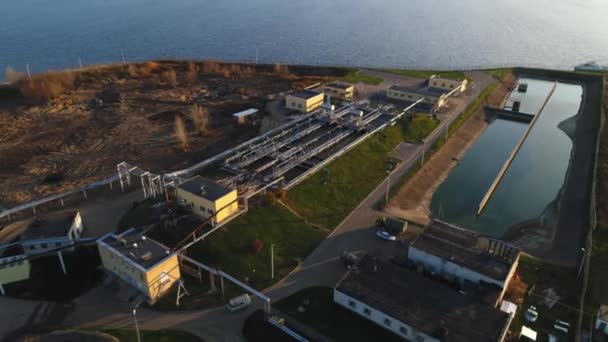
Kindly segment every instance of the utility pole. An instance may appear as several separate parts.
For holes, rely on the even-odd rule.
[[[124,52],[121,48],[120,51],[123,65],[124,64],[126,64],[126,60]]]
[[[79,55],[78,60],[78,61],[80,69],[84,68],[83,67],[83,65],[81,57]]]
[[[392,172],[389,172],[388,175],[386,191],[385,202],[385,204],[387,204],[389,199],[389,196],[390,180]]]
[[[271,244],[270,249],[271,253],[271,279],[274,279],[274,244]]]
[[[133,315],[136,331],[137,341],[140,342],[141,342],[141,339],[139,329],[138,322],[136,316],[136,308],[134,308],[133,311]]]
[[[26,71],[29,79],[30,77],[31,79],[31,72],[30,68],[29,63],[26,63]]]
[[[423,148],[422,155],[421,166],[424,166],[424,160],[426,149],[426,139],[421,139],[423,143]]]

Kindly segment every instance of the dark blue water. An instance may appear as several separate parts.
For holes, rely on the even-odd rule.
[[[292,63],[430,68],[462,68],[504,65],[538,65],[566,67],[592,60],[608,64],[608,46],[605,34],[608,30],[608,1],[602,0],[458,0],[312,0],[302,1],[280,0],[68,0],[2,0],[0,4],[0,69],[9,65],[23,71],[27,62],[35,70],[76,66],[80,57],[85,64],[120,61],[123,50],[128,60],[141,60],[157,58],[211,58],[231,60],[254,60],[258,48],[260,61]]]
[[[560,83],[546,105],[505,175],[480,216],[476,216],[480,202],[504,163],[523,134],[528,125],[509,121],[497,120],[492,123],[466,154],[462,161],[435,193],[431,205],[433,216],[490,235],[501,237],[510,226],[529,220],[541,217],[549,204],[557,197],[565,179],[572,148],[572,140],[558,125],[566,120],[577,116],[580,107],[582,92],[582,86]],[[522,99],[522,108],[528,108],[533,115],[538,111],[552,86],[553,82],[523,79],[520,82],[529,84],[528,92]]]

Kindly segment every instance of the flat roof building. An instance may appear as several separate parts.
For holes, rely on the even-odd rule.
[[[354,98],[354,90],[355,90],[353,85],[349,83],[337,81],[333,81],[324,85],[323,89],[326,94],[338,99],[345,100],[350,100]]]
[[[358,269],[352,269],[339,281],[334,290],[334,302],[388,330],[408,340],[415,341],[452,341],[456,342],[483,341],[503,341],[510,325],[512,316],[480,300],[473,294],[464,294],[445,284],[391,263],[374,259],[368,256],[361,261]]]
[[[408,258],[411,262],[423,265],[427,269],[450,280],[457,280],[461,283],[467,281],[477,284],[483,282],[499,286],[503,290],[498,299],[500,301],[517,267],[520,255],[520,250],[513,246],[438,220],[433,220],[410,245],[408,251]]]
[[[103,266],[107,270],[116,275],[142,292],[150,303],[154,302],[168,291],[180,277],[180,273],[177,253],[170,251],[169,248],[145,236],[133,228],[119,234],[109,234],[98,240],[97,244]]]
[[[306,90],[299,91],[293,94],[287,95],[285,99],[285,105],[287,109],[296,110],[306,113],[310,112],[318,108],[323,104],[324,98],[324,93],[305,89]]]
[[[245,110],[232,114],[238,124],[240,125],[253,122],[258,112],[258,109],[252,108]]]
[[[219,223],[231,216],[239,211],[236,189],[232,189],[200,176],[196,176],[177,186],[177,196],[181,205],[192,207],[192,212],[206,219],[213,216],[213,223]]]
[[[435,75],[437,76],[430,77],[428,81],[428,85],[429,87],[443,90],[449,92],[455,89],[459,89],[456,92],[461,93],[467,90],[468,80],[463,78],[461,79],[455,79],[443,78],[439,75]]]
[[[446,92],[440,89],[427,87],[404,87],[397,85],[389,87],[386,94],[388,98],[409,103],[413,103],[421,99],[424,99],[420,104],[424,107],[430,108],[436,105],[443,106],[447,100],[444,96]]]
[[[26,254],[35,254],[44,252],[50,249],[66,246],[72,243],[72,240],[80,238],[83,230],[83,226],[82,219],[78,211],[51,213],[42,215],[12,223],[0,231],[0,244],[4,244],[14,242],[20,242]]]

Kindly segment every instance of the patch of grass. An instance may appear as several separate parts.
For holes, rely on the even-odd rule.
[[[203,342],[204,340],[190,333],[182,331],[172,330],[140,330],[141,341],[164,342],[176,341],[185,342]],[[112,329],[105,329],[100,331],[115,337],[122,342],[137,342],[136,330]]]
[[[356,83],[360,82],[370,84],[377,85],[383,82],[382,78],[365,75],[361,74],[358,70],[354,69],[352,69],[344,76],[340,78],[340,80],[352,83]]]
[[[320,333],[335,341],[351,341],[355,342],[371,341],[371,340],[387,342],[395,341],[402,341],[399,337],[346,309],[341,307],[333,302],[333,289],[324,287],[312,287],[300,291],[274,304],[274,306],[284,313],[289,315],[314,329]],[[305,306],[306,311],[300,313],[297,309],[303,304],[304,300],[308,300],[309,304]]]
[[[420,143],[420,141],[428,136],[439,125],[440,121],[434,118],[428,114],[415,114],[409,118],[405,135],[404,140],[411,143]]]
[[[313,228],[305,223],[286,209],[280,206],[265,205],[261,207],[253,209],[237,218],[213,234],[207,239],[192,246],[188,251],[193,258],[206,264],[220,267],[224,271],[241,280],[248,278],[251,285],[256,288],[261,289],[271,284],[284,276],[298,264],[298,260],[308,255],[324,238],[327,232]],[[274,244],[275,281],[270,278],[270,254],[271,244]],[[257,239],[262,240],[263,246],[259,252],[254,252],[254,244]]]
[[[407,124],[390,126],[372,136],[341,157],[331,163],[327,167],[308,178],[288,192],[288,202],[302,215],[312,222],[328,229],[333,229],[387,176],[386,167],[390,160],[389,153],[400,143],[404,140],[407,130]]]
[[[158,203],[158,201],[148,200],[144,200],[136,204],[134,203],[133,207],[126,213],[122,216],[118,224],[118,232],[122,232],[132,227],[138,227],[147,225],[158,222],[159,216],[157,215],[150,215],[152,206]]]
[[[415,70],[393,69],[381,69],[380,71],[396,74],[404,76],[418,78],[423,79],[427,79],[433,75],[437,75],[443,78],[449,79],[460,80],[466,79],[464,72],[458,71],[448,71],[426,70]]]
[[[484,71],[489,74],[495,78],[499,80],[501,80],[513,71],[513,68],[502,68],[498,69],[489,69]]]

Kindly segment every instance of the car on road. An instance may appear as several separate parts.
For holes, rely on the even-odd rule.
[[[250,296],[248,294],[244,294],[242,295],[237,297],[230,300],[226,306],[228,310],[232,312],[240,310],[250,305],[252,301]]]
[[[396,237],[392,235],[385,231],[381,230],[376,232],[376,236],[377,236],[382,239],[390,241],[396,241]]]
[[[538,314],[537,310],[535,306],[531,306],[526,310],[525,315],[525,317],[527,321],[531,322],[535,322],[538,318]]]

